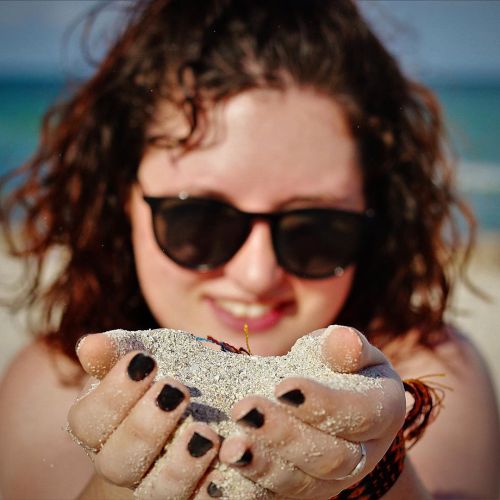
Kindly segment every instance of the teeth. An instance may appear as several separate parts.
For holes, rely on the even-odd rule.
[[[264,315],[272,309],[272,306],[268,305],[253,303],[255,304],[249,304],[235,301],[227,300],[217,300],[218,305],[226,310],[236,317],[240,317],[255,318]]]

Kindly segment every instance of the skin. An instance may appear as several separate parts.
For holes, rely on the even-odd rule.
[[[143,192],[155,196],[176,195],[184,191],[191,195],[223,198],[243,211],[266,212],[289,208],[324,206],[359,211],[364,209],[361,172],[357,160],[356,148],[340,108],[331,99],[306,91],[291,89],[284,93],[268,90],[246,92],[231,99],[212,113],[214,125],[207,132],[205,146],[181,156],[153,146],[146,151],[138,171],[139,182]],[[300,336],[329,324],[342,307],[351,286],[354,270],[352,265],[342,276],[318,280],[304,280],[286,273],[277,264],[271,243],[269,226],[263,221],[256,222],[248,239],[232,260],[222,267],[209,273],[200,273],[181,268],[163,254],[154,239],[150,209],[143,200],[139,186],[134,187],[130,203],[130,214],[133,228],[132,237],[139,281],[149,306],[160,324],[206,336],[207,334],[236,346],[245,346],[242,324],[235,328],[220,320],[213,305],[225,299],[245,305],[258,304],[276,308],[285,305],[285,312],[279,324],[261,331],[252,330],[252,352],[256,354],[275,355],[285,354]],[[165,122],[160,119],[149,131],[150,136],[160,136],[167,131]]]
[[[348,328],[332,329],[324,347],[323,356],[335,371],[357,371],[363,367],[378,365],[386,373],[381,390],[362,398],[346,391],[335,391],[306,379],[287,379],[276,387],[276,396],[300,387],[307,401],[297,408],[281,403],[275,403],[258,396],[244,398],[233,407],[232,416],[235,421],[255,407],[265,415],[266,424],[260,429],[253,430],[241,425],[246,434],[227,438],[219,451],[219,458],[232,467],[248,449],[255,455],[250,465],[238,468],[242,474],[282,496],[289,498],[329,498],[360,478],[338,479],[349,474],[360,460],[359,451],[347,445],[347,441],[366,441],[367,453],[366,469],[371,470],[382,456],[400,427],[404,416],[404,397],[399,379],[383,355],[356,331]],[[161,412],[151,396],[156,394],[165,381],[153,384],[154,371],[141,382],[132,382],[126,374],[126,367],[136,352],[131,352],[113,365],[98,387],[72,407],[68,419],[74,434],[89,447],[99,449],[95,463],[97,473],[118,486],[131,486],[142,476],[129,466],[129,457],[134,457],[139,447],[144,458],[142,473],[148,470],[180,417],[189,397],[189,391],[176,381],[167,380],[186,393],[184,403],[171,412]],[[156,463],[162,469],[161,480],[152,483],[148,475],[141,484],[139,491],[154,487],[154,498],[175,498],[182,492],[181,498],[205,498],[207,485],[218,480],[217,473],[209,473],[209,466],[218,447],[218,438],[207,425],[197,423],[197,430],[214,442],[213,454],[197,460],[188,455],[185,444],[192,431],[191,425],[168,445],[179,450],[174,461],[168,453]],[[326,418],[345,415],[345,406],[330,404],[333,396],[364,416],[363,429],[341,428],[335,437],[318,429]],[[93,372],[95,343],[104,341],[98,336],[90,336],[80,345],[78,353],[84,367]],[[279,457],[299,467],[296,471],[282,470],[277,460],[269,460],[267,450],[272,449]],[[129,399],[109,397],[110,393],[125,393]],[[314,410],[318,407],[328,409],[321,417]],[[345,352],[350,352],[353,357],[347,362]],[[379,411],[376,402],[382,402],[383,410]],[[314,454],[306,461],[304,455],[310,452]],[[144,416],[147,407],[153,415]],[[178,488],[174,495],[173,484]],[[151,419],[159,421],[151,425]],[[194,471],[197,465],[199,474]]]
[[[25,350],[13,364],[0,389],[0,431],[3,439],[0,451],[0,478],[7,498],[131,498],[129,486],[141,480],[161,498],[174,497],[174,483],[187,497],[206,498],[207,483],[220,480],[208,467],[216,455],[231,466],[248,447],[254,452],[251,464],[238,468],[239,472],[284,496],[304,498],[328,498],[363,477],[336,481],[350,472],[359,460],[359,452],[345,445],[345,440],[365,442],[367,450],[366,472],[378,462],[400,427],[404,414],[404,400],[399,377],[421,376],[430,373],[447,373],[446,383],[455,389],[446,395],[446,407],[410,455],[404,472],[386,497],[415,499],[450,495],[454,498],[495,498],[497,491],[495,465],[498,461],[498,423],[492,388],[482,360],[468,342],[450,329],[448,339],[432,353],[417,348],[408,340],[394,347],[405,361],[396,365],[399,376],[391,369],[386,356],[369,344],[363,336],[348,328],[332,329],[322,355],[334,371],[353,372],[374,364],[385,371],[384,390],[360,400],[354,393],[333,391],[304,379],[286,379],[276,389],[276,396],[300,387],[307,399],[299,408],[250,396],[233,407],[232,417],[236,420],[255,406],[265,415],[265,424],[259,429],[242,428],[246,434],[227,438],[221,446],[212,430],[203,424],[186,429],[169,444],[171,452],[157,462],[164,478],[153,483],[143,475],[171,434],[188,400],[187,390],[174,379],[153,384],[154,371],[142,380],[134,382],[125,374],[133,352],[117,361],[113,346],[101,335],[86,337],[77,351],[83,368],[89,375],[103,379],[100,386],[72,405],[78,389],[62,387],[57,373],[71,373],[70,366],[60,366],[60,359],[38,343]],[[160,196],[187,190],[193,195],[214,191],[245,211],[270,211],[286,206],[316,206],[320,204],[361,211],[364,207],[360,169],[356,161],[355,147],[339,108],[334,102],[309,91],[292,89],[286,92],[262,91],[237,95],[219,113],[221,135],[214,144],[180,157],[154,147],[145,153],[138,175],[144,192]],[[257,354],[280,354],[286,352],[300,336],[333,322],[349,291],[354,271],[353,266],[341,277],[318,281],[304,280],[288,275],[276,265],[266,224],[258,222],[239,253],[221,269],[205,275],[178,268],[158,250],[151,231],[150,215],[138,188],[133,189],[129,207],[133,230],[133,241],[141,289],[160,324],[215,336],[234,345],[244,345],[242,334],[223,323],[206,301],[206,297],[275,304],[286,299],[291,305],[279,323],[251,337],[252,347]],[[336,437],[321,431],[313,410],[315,400],[330,417],[354,407],[365,415],[364,424],[356,429],[342,429]],[[186,399],[173,412],[162,412],[154,402],[160,388],[167,382],[185,393]],[[68,418],[73,432],[86,444],[99,449],[94,466],[60,429]],[[194,458],[186,452],[186,444],[195,431],[214,442],[205,456]],[[282,471],[278,480],[269,480],[276,463],[266,460],[266,448],[298,466],[295,471]],[[304,453],[327,442],[331,445],[312,464],[301,461]],[[136,456],[139,450],[144,459],[139,469],[127,466],[126,456]],[[295,449],[283,444],[283,432],[298,444]],[[161,134],[162,120],[151,133]],[[381,418],[374,409],[380,402],[382,409]],[[308,428],[308,439],[299,431]]]

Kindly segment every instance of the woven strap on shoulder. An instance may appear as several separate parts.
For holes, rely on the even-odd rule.
[[[396,482],[404,468],[406,450],[411,448],[422,436],[426,428],[434,419],[437,415],[443,396],[439,388],[430,386],[418,379],[403,380],[405,390],[413,397],[413,405],[407,413],[403,427],[397,435],[387,452],[374,469],[359,482],[331,498],[331,500],[377,500],[390,490]]]

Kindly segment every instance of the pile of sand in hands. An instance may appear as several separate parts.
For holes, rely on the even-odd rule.
[[[106,333],[117,342],[120,356],[132,350],[148,351],[156,359],[158,366],[157,379],[170,376],[179,380],[190,389],[191,399],[185,421],[176,432],[192,419],[207,422],[223,437],[244,431],[228,417],[232,404],[248,395],[257,394],[274,400],[274,387],[286,377],[296,376],[310,378],[333,388],[361,392],[380,386],[376,369],[365,370],[360,374],[341,374],[333,372],[322,359],[321,347],[329,328],[320,336],[306,335],[298,340],[286,356],[271,356],[267,357],[238,354],[214,350],[188,332],[166,329],[131,332],[117,329]],[[224,480],[219,485],[224,493],[224,498],[237,499],[254,499],[273,498],[273,494],[240,475],[236,470],[217,461],[212,465],[222,473]],[[336,426],[342,423],[331,420],[325,423],[325,430],[333,434]],[[148,498],[148,493],[139,487],[135,493],[142,498]],[[149,474],[155,474],[154,466]],[[356,419],[356,415],[346,417]],[[165,449],[168,454],[168,443]]]

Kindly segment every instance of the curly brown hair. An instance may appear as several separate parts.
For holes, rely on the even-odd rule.
[[[293,84],[330,96],[343,107],[359,149],[367,203],[377,214],[378,223],[358,267],[352,291],[336,322],[353,325],[376,340],[376,332],[386,332],[392,338],[418,328],[421,343],[429,345],[432,333],[440,329],[450,289],[450,265],[462,242],[454,211],[463,213],[469,224],[469,248],[474,227],[470,212],[454,191],[450,157],[445,148],[443,124],[439,107],[430,90],[406,78],[350,0],[156,0],[134,3],[128,24],[94,74],[70,99],[53,107],[44,118],[39,148],[33,158],[9,177],[19,176],[23,183],[6,194],[0,214],[12,255],[29,258],[36,266],[21,304],[40,303],[45,316],[35,329],[73,358],[76,341],[82,334],[116,328],[141,329],[156,326],[138,286],[131,244],[131,231],[126,205],[146,141],[145,130],[159,101],[167,100],[184,111],[191,124],[191,132],[180,141],[185,148],[195,147],[202,125],[204,102],[217,102],[250,88],[267,87],[282,89]],[[52,247],[61,245],[69,251],[68,260],[48,288],[41,285],[40,276]]]

